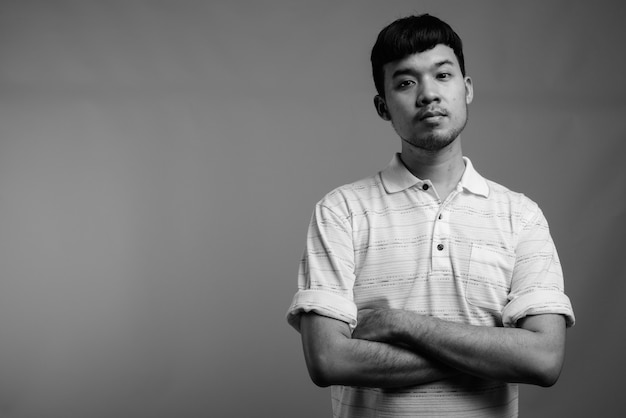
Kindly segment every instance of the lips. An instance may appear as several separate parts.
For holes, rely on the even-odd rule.
[[[426,109],[424,110],[419,112],[417,116],[417,119],[421,121],[424,120],[431,118],[442,116],[447,116],[447,113],[442,109]]]

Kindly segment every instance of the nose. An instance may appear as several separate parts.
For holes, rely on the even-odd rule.
[[[435,81],[428,78],[424,78],[420,84],[420,88],[416,100],[416,106],[421,107],[427,105],[433,102],[440,102],[440,97],[438,87]]]

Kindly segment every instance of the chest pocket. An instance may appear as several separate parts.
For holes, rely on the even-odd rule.
[[[515,262],[515,258],[514,254],[505,250],[476,245],[472,246],[465,291],[466,300],[472,305],[491,310],[501,311],[506,303],[510,289],[512,274]]]

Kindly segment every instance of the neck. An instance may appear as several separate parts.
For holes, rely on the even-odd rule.
[[[460,138],[459,136],[457,139],[443,149],[435,151],[429,151],[418,148],[402,140],[402,147],[401,158],[404,164],[413,175],[423,180],[430,180],[433,184],[442,201],[454,189],[460,180],[465,170],[465,165],[463,159]]]

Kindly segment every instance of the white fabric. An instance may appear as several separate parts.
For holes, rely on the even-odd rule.
[[[316,206],[308,233],[306,250],[300,266],[297,292],[288,313],[288,322],[299,330],[299,314],[310,311],[347,322],[353,329],[357,324],[357,309],[377,307],[405,309],[451,321],[489,327],[514,326],[525,315],[548,313],[564,314],[569,327],[575,322],[569,298],[563,293],[563,278],[558,256],[550,235],[547,223],[539,207],[527,197],[485,179],[475,171],[470,160],[465,158],[466,169],[457,187],[444,202],[440,201],[431,183],[412,176],[396,154],[388,167],[379,174],[336,189],[323,198]],[[481,416],[514,416],[517,412],[517,389],[512,385],[465,377],[463,381],[446,381],[393,393],[374,389],[352,388],[333,389],[335,415],[340,417],[365,416],[364,407],[375,416],[380,409],[389,410],[424,411],[425,416],[431,416],[434,407],[437,413],[471,415],[471,411],[480,409]]]

